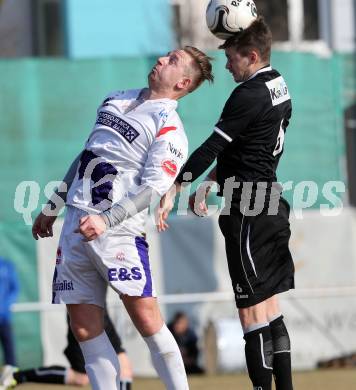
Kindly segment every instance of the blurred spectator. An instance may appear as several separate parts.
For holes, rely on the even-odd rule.
[[[18,281],[15,268],[12,263],[0,257],[0,338],[3,349],[5,364],[15,366],[16,364],[15,353],[12,332],[10,306],[16,301],[18,294]]]
[[[200,374],[204,372],[202,368],[198,364],[199,351],[198,346],[198,340],[197,336],[195,332],[189,325],[189,320],[187,316],[184,312],[177,312],[174,316],[172,321],[168,325],[169,329],[175,338],[180,349],[187,374]]]

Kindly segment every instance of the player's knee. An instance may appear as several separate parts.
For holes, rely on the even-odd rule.
[[[262,302],[258,304],[250,307],[244,308],[239,308],[238,312],[239,312],[240,321],[243,328],[246,329],[253,324],[266,323],[268,322],[266,310],[266,306],[265,302]]]
[[[79,342],[86,341],[95,337],[99,336],[103,331],[103,309],[97,306],[91,305],[67,305],[68,311],[70,318],[70,326],[75,337]]]
[[[90,339],[90,334],[86,329],[78,327],[73,327],[72,330],[75,337],[78,342],[81,342],[86,341]]]
[[[139,323],[139,330],[141,334],[145,337],[151,336],[152,335],[156,333],[161,328],[162,324],[157,325],[157,321],[156,321],[148,316],[145,315],[140,318]]]
[[[163,325],[163,321],[159,314],[154,310],[147,309],[141,311],[138,316],[136,316],[135,320],[135,324],[143,337],[147,337],[155,334],[161,329]]]
[[[71,325],[70,325],[73,333],[75,337],[78,342],[81,342],[89,340],[98,336],[102,333],[103,329],[99,326],[96,324],[90,323],[90,322],[84,325],[81,322],[71,321]]]
[[[270,298],[266,300],[266,307],[268,319],[280,313],[280,310],[278,297],[279,296],[275,295]]]
[[[238,311],[241,324],[243,328],[247,327],[249,322],[250,314],[249,316],[249,311],[245,309],[241,309],[241,307]]]

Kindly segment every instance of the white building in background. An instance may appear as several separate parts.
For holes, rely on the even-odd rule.
[[[356,50],[356,0],[254,0],[258,10],[267,20],[271,26],[278,48],[290,50],[304,50],[325,53],[331,50],[342,52],[351,52]],[[205,11],[209,0],[167,0],[171,1],[174,11],[177,40],[179,44],[190,44],[207,49],[216,49],[221,41],[217,39],[208,31],[205,21]]]
[[[329,32],[330,40],[330,46],[337,51],[344,52],[350,52],[355,51],[356,43],[356,0],[318,0],[321,4],[329,2],[330,22],[329,26],[324,26],[324,30],[331,29]]]
[[[289,50],[306,50],[322,53],[326,53],[331,50],[342,52],[351,52],[356,50],[356,0],[254,0],[260,13],[264,15],[271,26],[278,48]],[[64,56],[64,24],[61,0],[0,0],[0,57],[47,56]],[[166,0],[172,4],[177,40],[178,44],[192,44],[205,49],[216,49],[221,42],[208,31],[205,20],[205,11],[209,0]],[[87,0],[88,8],[93,0]]]
[[[63,56],[63,24],[62,4],[61,0],[0,0],[0,58],[11,58],[37,56]]]
[[[32,43],[31,1],[27,0],[16,1],[10,0],[0,0],[0,57],[16,57],[31,56],[33,52]]]

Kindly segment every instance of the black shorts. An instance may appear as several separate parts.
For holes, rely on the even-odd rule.
[[[277,215],[268,215],[266,210],[256,216],[245,216],[237,209],[232,208],[230,215],[219,215],[219,226],[225,238],[226,253],[229,271],[235,296],[237,308],[246,308],[257,304],[277,294],[294,288],[294,266],[288,244],[290,236],[289,216],[290,208],[286,200],[281,197]]]
[[[78,372],[82,373],[86,373],[84,360],[81,349],[71,330],[70,326],[68,324],[68,331],[67,336],[68,344],[64,351],[64,353],[68,360],[72,369]],[[121,339],[116,331],[114,326],[111,320],[106,311],[105,310],[104,319],[104,325],[105,331],[113,347],[117,354],[125,351],[122,347]]]

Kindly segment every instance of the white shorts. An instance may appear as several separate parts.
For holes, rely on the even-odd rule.
[[[78,304],[82,303],[93,304],[104,307],[107,285],[110,285],[117,293],[131,296],[156,297],[148,254],[148,244],[143,236],[124,236],[115,232],[115,229],[109,229],[95,240],[88,242],[83,241],[83,236],[73,231],[78,228],[80,218],[88,213],[73,207],[68,207],[59,243],[53,280],[53,290],[52,303]]]

